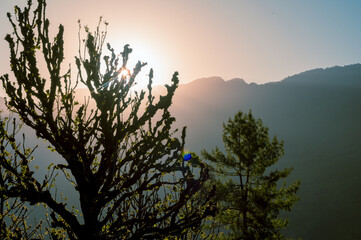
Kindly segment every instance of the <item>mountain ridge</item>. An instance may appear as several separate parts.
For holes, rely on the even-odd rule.
[[[361,179],[359,172],[361,168],[361,143],[359,139],[361,132],[361,109],[358,105],[361,101],[361,89],[358,85],[360,80],[361,64],[323,69],[315,69],[294,75],[279,82],[258,85],[248,84],[242,79],[233,79],[226,81],[219,77],[203,78],[187,84],[180,84],[173,98],[173,103],[169,110],[176,120],[174,127],[180,129],[187,125],[186,147],[198,154],[204,149],[210,151],[217,146],[224,152],[222,137],[222,124],[239,111],[248,112],[251,108],[255,118],[261,118],[265,126],[269,127],[270,136],[284,141],[285,154],[274,167],[279,168],[294,167],[294,171],[287,180],[288,184],[294,180],[302,179],[299,194],[301,198],[290,213],[285,213],[289,218],[290,222],[285,232],[288,237],[308,239],[361,239],[360,219],[361,211],[361,190],[359,186]],[[25,128],[27,143],[39,143],[40,146],[35,153],[35,157],[45,169],[49,159],[62,159],[48,151],[43,141],[34,137],[34,132]],[[87,93],[86,89],[76,90],[76,101],[82,102]],[[165,94],[165,87],[155,87],[154,95]],[[59,190],[68,191],[67,185],[62,183]],[[89,107],[94,108],[96,103],[91,103]]]
[[[328,85],[344,86],[338,81],[339,84],[335,84],[335,80],[339,80],[339,78],[332,78],[333,81],[325,82],[327,81],[316,81],[312,82],[315,76],[323,78],[331,76],[334,73],[337,77],[341,75],[345,76],[345,73],[348,73],[346,80],[351,80],[349,79],[356,76],[360,77],[358,81],[346,82],[345,86],[349,86],[354,87],[354,86],[361,87],[361,63],[356,63],[354,64],[339,66],[338,65],[334,66],[325,68],[316,68],[304,71],[287,77],[279,81],[271,82],[267,82],[262,84],[258,84],[253,82],[248,83],[242,78],[234,78],[226,80],[219,76],[213,76],[200,78],[190,81],[186,83],[181,83],[180,86],[195,86],[209,84],[216,84],[220,86],[228,85],[233,86],[260,86],[277,85],[281,83],[294,84],[315,84],[320,85],[321,82],[324,85],[330,84]],[[165,89],[163,85],[156,85],[152,88],[157,91],[163,92]],[[76,91],[85,93],[90,96],[90,94],[87,88],[77,88]],[[312,80],[309,79],[306,81],[303,80],[312,76]],[[4,98],[4,96],[0,96],[0,100]],[[0,104],[1,107],[1,101]]]

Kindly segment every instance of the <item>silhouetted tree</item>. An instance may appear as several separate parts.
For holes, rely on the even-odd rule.
[[[78,73],[75,86],[72,86],[72,78],[70,69],[65,74],[61,73],[61,65],[64,58],[63,37],[64,28],[60,24],[58,32],[52,43],[49,36],[49,21],[45,16],[45,0],[38,0],[38,6],[31,14],[31,0],[23,10],[15,6],[16,22],[7,14],[15,33],[6,36],[6,40],[9,44],[11,68],[16,80],[12,82],[8,75],[3,75],[1,79],[9,99],[5,100],[7,107],[20,116],[21,120],[36,131],[37,136],[48,141],[52,146],[52,150],[58,152],[67,163],[50,165],[50,169],[63,171],[65,175],[79,194],[80,214],[76,214],[77,209],[69,209],[64,201],[58,201],[50,192],[51,185],[47,176],[42,183],[34,177],[26,157],[21,160],[22,167],[13,172],[15,181],[9,189],[2,189],[2,195],[8,198],[18,198],[31,204],[43,203],[49,208],[53,238],[88,239],[162,239],[166,236],[181,236],[188,228],[199,228],[203,219],[215,212],[211,200],[215,192],[214,188],[192,203],[193,209],[186,214],[182,214],[209,176],[205,163],[197,162],[200,168],[198,179],[191,172],[189,166],[182,166],[181,150],[184,145],[185,127],[182,132],[182,142],[174,136],[175,131],[171,131],[171,125],[175,120],[168,111],[175,91],[178,86],[178,73],[173,74],[172,85],[166,85],[167,93],[156,102],[152,92],[153,69],[150,70],[147,97],[144,91],[134,93],[134,97],[130,96],[136,76],[146,64],[139,61],[131,73],[127,68],[127,63],[131,49],[127,44],[121,54],[122,66],[117,65],[119,60],[114,51],[108,43],[107,48],[110,52],[110,56],[104,56],[105,72],[101,72],[102,52],[106,33],[98,28],[93,34],[86,28],[87,37],[84,41],[84,53],[79,52],[76,62]],[[81,105],[74,101],[75,89],[79,81],[86,85],[96,105],[96,109],[88,110],[89,100]],[[37,60],[38,53],[45,61],[49,78],[45,78],[40,73]],[[143,113],[138,112],[144,99],[146,108]],[[160,120],[154,120],[157,113],[161,114]],[[128,76],[119,74],[124,70],[128,71]],[[176,176],[176,172],[183,173],[182,177]],[[68,236],[56,231],[64,230]]]
[[[40,232],[38,231],[42,224],[41,221],[32,226],[26,221],[31,211],[29,207],[19,198],[10,198],[2,193],[5,192],[13,186],[15,186],[12,184],[18,180],[15,178],[26,178],[27,171],[23,160],[29,161],[33,160],[31,156],[34,150],[27,148],[23,145],[23,149],[21,151],[20,144],[15,143],[15,135],[21,130],[21,125],[13,118],[11,129],[9,126],[11,122],[8,117],[4,118],[0,118],[0,239],[34,239],[32,238],[41,236]],[[20,173],[15,175],[14,172]],[[22,139],[26,139],[24,135]]]
[[[219,235],[219,229],[214,228],[214,222],[212,217],[215,217],[216,211],[216,205],[214,204],[211,208],[212,214],[206,217],[202,222],[199,227],[188,228],[178,236],[167,238],[169,240],[197,240],[201,239],[206,240],[212,240],[216,239]],[[198,208],[200,202],[202,202],[204,197],[207,193],[215,190],[215,185],[213,185],[207,181],[206,182],[198,192],[194,194],[190,202],[187,203],[187,207],[183,210],[181,214],[185,216],[193,213],[194,209]],[[191,166],[191,172],[197,171],[201,168],[200,164],[202,164],[198,156],[195,152],[189,152],[192,157],[188,164]]]
[[[204,150],[202,154],[204,158],[210,161],[210,169],[212,177],[216,184],[217,189],[215,201],[218,203],[219,211],[215,219],[218,224],[214,226],[231,229],[230,233],[225,235],[224,238],[229,239],[284,239],[284,236],[280,233],[280,229],[285,227],[289,221],[278,217],[280,210],[285,210],[290,211],[292,206],[298,199],[296,193],[300,184],[299,180],[287,187],[285,182],[280,186],[278,183],[279,180],[288,176],[292,170],[291,168],[280,170],[267,171],[268,168],[275,164],[284,153],[283,147],[283,143],[278,141],[276,137],[271,140],[269,139],[268,128],[264,127],[260,118],[256,122],[251,111],[247,115],[240,112],[236,114],[233,120],[229,119],[227,125],[223,124],[223,140],[225,145],[226,155],[217,148],[210,153]]]

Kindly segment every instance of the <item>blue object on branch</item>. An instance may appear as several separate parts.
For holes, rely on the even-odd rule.
[[[184,154],[183,158],[186,162],[187,161],[191,159],[191,153],[186,153],[187,154]]]

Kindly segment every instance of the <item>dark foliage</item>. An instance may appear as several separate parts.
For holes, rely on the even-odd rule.
[[[188,166],[182,166],[181,150],[184,145],[185,127],[182,132],[182,141],[174,137],[170,127],[175,120],[168,111],[179,82],[176,72],[173,76],[171,85],[166,85],[167,93],[156,102],[152,92],[153,69],[149,73],[148,97],[143,90],[131,97],[131,88],[134,84],[136,76],[147,63],[138,62],[129,77],[119,75],[120,71],[127,68],[127,63],[131,49],[127,44],[122,53],[122,66],[118,64],[119,59],[108,43],[107,48],[111,55],[103,57],[106,69],[104,73],[100,71],[102,53],[106,32],[101,32],[99,26],[93,34],[86,28],[86,38],[84,42],[84,53],[75,58],[79,74],[74,87],[70,70],[64,74],[60,73],[64,57],[63,36],[64,29],[62,25],[53,41],[49,37],[49,21],[45,16],[45,0],[38,0],[38,5],[32,14],[30,0],[25,10],[15,7],[16,21],[8,14],[9,19],[14,29],[14,34],[5,36],[9,44],[11,56],[11,68],[16,80],[12,82],[8,75],[3,75],[1,79],[8,96],[7,107],[20,116],[23,122],[35,130],[38,137],[46,140],[52,145],[52,149],[60,154],[67,164],[52,164],[49,168],[58,171],[63,171],[80,196],[80,215],[75,209],[70,210],[65,202],[58,202],[50,192],[49,175],[41,182],[34,178],[26,156],[21,160],[22,168],[6,167],[14,176],[14,182],[10,188],[1,188],[1,194],[7,198],[18,198],[31,204],[43,203],[51,210],[51,233],[53,238],[88,239],[162,239],[166,236],[181,236],[188,228],[199,228],[202,220],[215,211],[211,201],[215,189],[192,201],[195,196],[209,176],[207,166],[198,160],[194,162],[199,168],[199,178],[195,178]],[[74,101],[74,92],[79,80],[86,85],[96,103],[97,108],[87,112],[89,100],[81,105]],[[46,63],[48,79],[42,77],[38,67],[37,54],[41,54]],[[172,177],[175,172],[183,172],[183,177],[179,179]],[[191,212],[182,214],[191,202],[193,207]],[[144,100],[146,105],[145,111],[140,114],[139,109]],[[156,113],[161,113],[161,118],[153,123]],[[3,159],[2,167],[8,160]]]
[[[296,195],[300,182],[298,181],[287,187],[285,182],[281,185],[278,184],[279,180],[287,177],[293,169],[275,170],[267,171],[268,168],[275,164],[283,153],[283,143],[278,141],[275,136],[270,142],[268,132],[268,128],[264,127],[261,120],[256,121],[251,112],[245,114],[238,112],[233,119],[229,119],[228,123],[223,125],[223,140],[225,144],[226,154],[223,153],[217,148],[210,153],[203,151],[202,155],[212,163],[211,170],[213,174],[214,181],[217,185],[216,200],[220,207],[219,213],[216,217],[219,226],[228,228],[232,231],[224,236],[227,239],[285,239],[280,230],[286,226],[288,221],[278,217],[281,210],[290,211],[292,206],[299,199]]]

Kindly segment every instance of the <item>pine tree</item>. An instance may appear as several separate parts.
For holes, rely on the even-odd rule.
[[[27,158],[22,159],[21,168],[8,166],[7,171],[13,171],[15,181],[9,189],[1,189],[1,195],[10,198],[18,198],[31,204],[43,204],[49,207],[51,220],[51,234],[54,239],[163,239],[167,236],[181,236],[188,228],[199,228],[203,219],[215,212],[211,202],[215,190],[210,191],[191,203],[194,208],[186,214],[182,214],[209,176],[207,166],[199,161],[199,177],[195,178],[188,166],[183,166],[181,152],[185,137],[185,127],[182,131],[182,141],[173,135],[177,132],[170,129],[175,118],[170,115],[169,109],[174,93],[178,86],[178,73],[174,73],[171,85],[166,85],[167,93],[156,101],[152,93],[153,69],[150,70],[147,97],[145,91],[137,92],[131,97],[131,89],[134,85],[136,76],[147,63],[138,62],[132,72],[126,66],[132,49],[126,44],[119,60],[113,48],[107,44],[110,56],[103,56],[102,51],[105,40],[106,31],[101,31],[99,26],[93,34],[86,28],[86,39],[84,39],[84,54],[80,50],[76,62],[78,76],[73,86],[71,69],[62,74],[62,63],[64,59],[63,35],[64,29],[61,24],[53,42],[49,36],[49,21],[45,15],[46,4],[44,0],[38,0],[38,5],[32,13],[32,0],[23,10],[15,6],[16,21],[8,14],[14,33],[5,37],[9,44],[11,69],[15,77],[13,82],[7,74],[0,77],[8,97],[6,104],[9,109],[18,115],[25,124],[35,130],[37,136],[49,142],[51,150],[59,153],[67,164],[49,163],[49,170],[62,171],[78,193],[81,209],[72,209],[62,200],[56,199],[51,192],[51,181],[57,181],[47,174],[42,181],[34,177]],[[81,104],[75,101],[75,90],[79,81],[87,86],[96,105],[96,109],[88,110],[89,100]],[[49,78],[40,73],[37,56],[40,55],[45,61]],[[144,112],[139,112],[142,103],[146,106]],[[101,72],[101,64],[105,64],[105,72]],[[161,114],[160,119],[154,120],[157,113]],[[120,75],[125,70],[128,74]],[[181,177],[174,173],[182,173]]]
[[[283,170],[269,170],[278,160],[284,153],[283,142],[279,142],[275,136],[272,140],[269,139],[268,128],[264,127],[261,119],[255,120],[251,111],[247,114],[238,111],[233,120],[229,119],[227,124],[223,124],[223,139],[225,146],[226,154],[220,151],[218,147],[210,153],[204,150],[201,155],[210,162],[211,175],[216,183],[217,192],[215,200],[219,205],[219,213],[216,217],[217,226],[230,229],[230,233],[225,235],[226,239],[285,239],[280,230],[287,225],[288,221],[279,217],[280,210],[285,210],[290,211],[292,206],[298,199],[296,193],[300,185],[299,181],[293,183],[287,187],[285,181],[280,185],[279,180],[287,177],[291,172],[293,168],[287,168]]]

